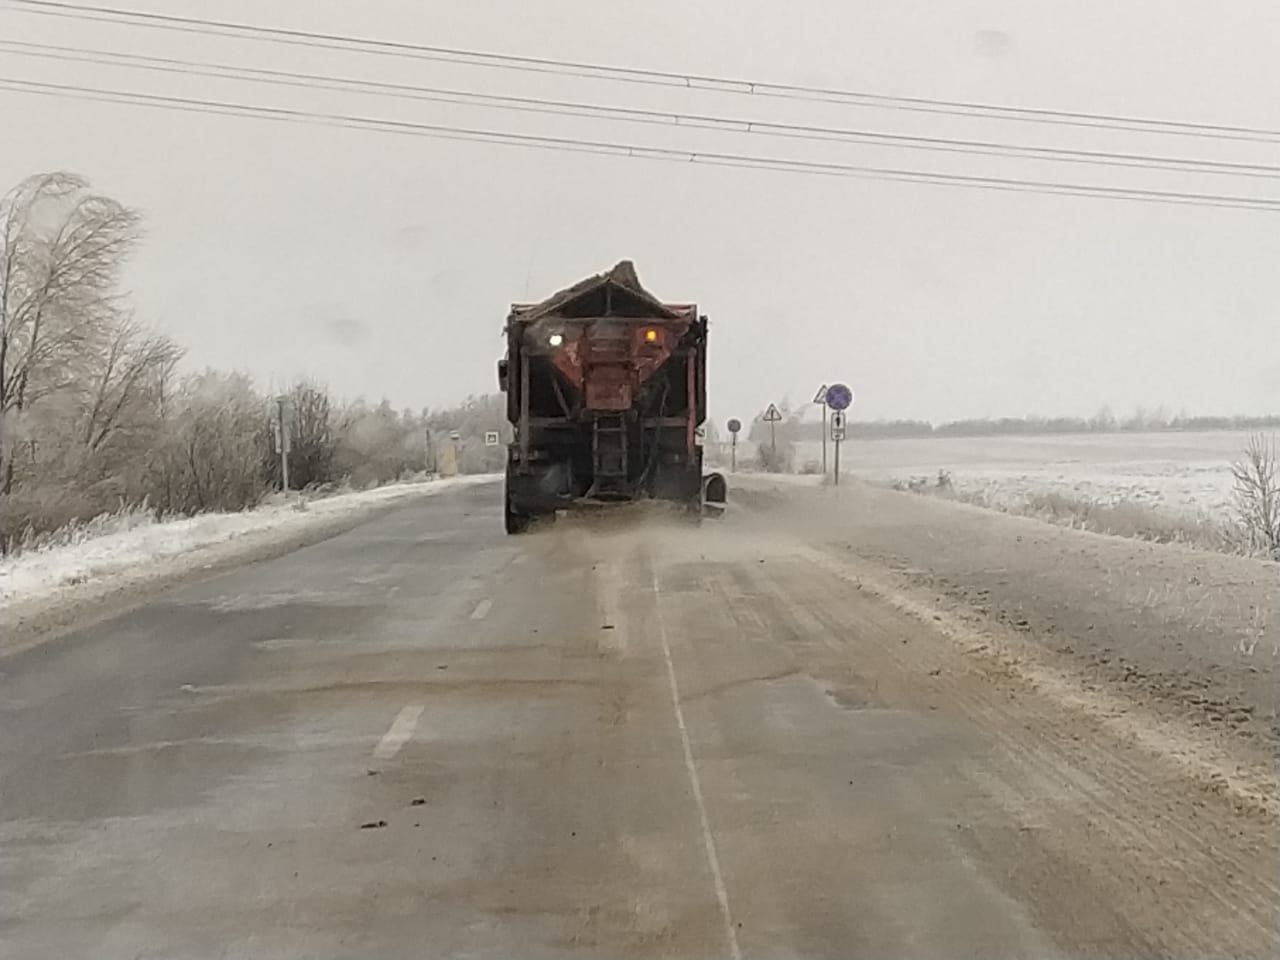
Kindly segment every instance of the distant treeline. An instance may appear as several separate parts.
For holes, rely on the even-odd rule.
[[[1139,432],[1280,429],[1280,415],[1256,416],[1169,416],[1158,413],[1152,414],[1140,412],[1126,418],[1117,418],[1105,412],[1089,418],[1067,417],[976,418],[952,421],[937,425],[921,420],[889,420],[861,421],[850,417],[847,427],[847,436],[861,438],[908,438]],[[790,442],[804,441],[821,442],[821,423],[791,419],[778,426],[778,439]],[[758,421],[752,424],[751,440],[760,441],[768,439],[768,425]]]

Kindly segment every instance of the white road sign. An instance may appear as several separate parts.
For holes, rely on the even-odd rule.
[[[833,440],[840,441],[844,440],[846,436],[846,414],[842,411],[833,411],[831,418],[831,436]]]
[[[498,446],[500,443],[500,436],[498,431],[489,431],[485,433],[485,446]]]
[[[772,423],[775,422],[780,422],[783,418],[781,413],[775,404],[771,403],[763,416],[763,421]]]

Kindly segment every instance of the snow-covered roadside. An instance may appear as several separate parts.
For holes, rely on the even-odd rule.
[[[252,540],[253,547],[268,541],[287,541],[378,507],[495,480],[495,476],[481,475],[396,484],[306,501],[303,509],[297,500],[271,503],[253,510],[234,513],[214,513],[145,524],[79,541],[30,551],[0,561],[0,614],[27,605],[56,602],[60,595],[127,576],[132,582],[147,576],[148,572],[168,572],[177,564],[187,568],[200,567],[228,542]]]
[[[1052,464],[1030,469],[1024,464],[963,467],[947,471],[954,491],[992,506],[1016,512],[1035,497],[1048,494],[1101,505],[1135,504],[1177,517],[1225,522],[1232,518],[1232,478],[1229,462],[1208,461],[1174,464],[1163,462],[1096,465],[1090,464]],[[934,483],[938,473],[927,474],[917,470],[897,470],[865,475],[865,479],[877,484],[906,486],[913,481],[927,485]]]
[[[912,480],[932,485],[942,469],[950,475],[954,492],[968,498],[1017,513],[1032,500],[1048,496],[1107,507],[1132,506],[1157,512],[1172,519],[1221,523],[1235,519],[1231,464],[1242,456],[1252,436],[1251,431],[1154,432],[1148,433],[963,437],[857,440],[845,444],[849,472],[876,485],[908,484]]]
[[[818,487],[824,485],[824,479],[821,475],[807,474],[772,473],[749,471],[734,473],[722,472],[730,489],[736,484],[753,488],[784,487]]]

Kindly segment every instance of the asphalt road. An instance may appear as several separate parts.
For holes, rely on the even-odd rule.
[[[937,632],[869,596],[746,509],[699,528],[647,515],[562,523],[520,538],[503,536],[496,485],[426,499],[300,551],[165,593],[135,611],[0,661],[0,956],[17,958],[398,957],[979,958],[1274,956],[1277,890],[1274,860],[1251,825],[1178,784],[1122,743],[1087,741],[1040,697],[994,675]]]

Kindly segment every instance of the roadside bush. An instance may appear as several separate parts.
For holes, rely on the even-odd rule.
[[[289,473],[291,488],[302,489],[332,482],[337,479],[334,468],[336,444],[330,398],[327,390],[311,380],[298,380],[289,392],[287,406],[290,429]],[[277,486],[280,484],[278,456],[273,458],[272,475]]]
[[[1232,538],[1222,525],[1207,518],[1189,517],[1166,512],[1137,502],[1108,503],[1049,492],[1030,495],[1020,507],[1010,511],[1060,525],[1102,533],[1161,543],[1179,543],[1222,552],[1232,552]]]
[[[398,414],[384,401],[374,409],[358,402],[343,410],[337,421],[334,460],[334,468],[338,476],[348,477],[355,488],[362,489],[390,482],[426,468],[426,434],[414,421],[411,414]]]
[[[148,526],[159,520],[150,506],[146,503],[133,506],[123,506],[117,510],[84,519],[75,516],[52,530],[38,531],[32,526],[28,526],[22,535],[14,538],[4,545],[3,553],[15,555],[27,551],[70,545],[108,535],[122,533],[135,528]]]
[[[269,433],[265,428],[267,406],[246,375],[208,372],[185,379],[169,406],[165,432],[152,454],[151,501],[157,513],[190,514],[212,510],[235,511],[258,504],[269,489],[269,478],[263,466],[270,459]]]
[[[1255,434],[1250,440],[1243,459],[1232,464],[1235,503],[1242,545],[1248,550],[1280,561],[1280,463],[1274,439]]]
[[[900,491],[906,491],[916,493],[929,493],[933,492],[931,483],[928,477],[919,476],[915,476],[904,480],[899,479],[892,482],[893,488]],[[987,505],[985,502],[978,505]],[[963,496],[959,499],[965,499]]]
[[[54,530],[69,528],[81,519],[95,516],[100,510],[92,499],[79,491],[59,485],[41,489],[22,485],[0,499],[0,555],[39,543],[41,537]]]
[[[1238,538],[1224,525],[1206,517],[1192,517],[1164,511],[1141,503],[1126,501],[1111,503],[1050,491],[1030,494],[1017,501],[995,500],[985,492],[956,490],[950,471],[939,470],[936,478],[916,477],[893,483],[894,489],[952,500],[1070,528],[1161,543],[1177,543],[1225,553],[1241,552]]]
[[[793,451],[789,444],[778,444],[776,448],[766,443],[758,445],[757,452],[757,462],[760,469],[769,473],[792,473]]]

